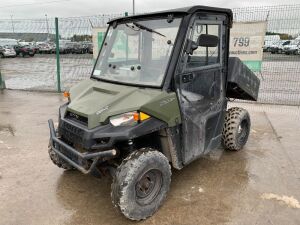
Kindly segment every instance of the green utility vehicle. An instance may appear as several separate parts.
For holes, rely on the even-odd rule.
[[[159,207],[166,197],[171,181],[171,168],[180,169],[207,153],[223,144],[226,149],[236,151],[242,149],[247,141],[250,130],[250,118],[248,112],[241,108],[226,109],[229,98],[257,101],[259,80],[238,58],[229,58],[230,29],[232,24],[232,11],[227,9],[198,6],[191,7],[120,18],[111,20],[90,79],[81,82],[69,90],[69,102],[60,107],[58,129],[54,128],[53,121],[49,119],[50,134],[49,155],[54,164],[66,170],[76,169],[85,174],[92,174],[98,176],[109,172],[113,177],[111,197],[114,206],[129,219],[140,220],[151,216]]]

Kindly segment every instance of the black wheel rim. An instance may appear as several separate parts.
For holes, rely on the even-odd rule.
[[[238,127],[237,134],[237,140],[240,145],[244,145],[246,143],[249,133],[249,124],[247,120],[245,118],[244,121],[243,119]]]
[[[143,205],[147,205],[151,203],[156,197],[160,191],[161,190],[162,182],[162,174],[159,170],[153,169],[152,169],[143,174],[136,184],[135,188],[136,194],[136,200],[138,204]]]

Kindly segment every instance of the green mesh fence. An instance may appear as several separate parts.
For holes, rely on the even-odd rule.
[[[245,61],[248,66],[256,70],[257,75],[261,80],[261,87],[258,101],[262,103],[300,105],[300,51],[288,52],[284,52],[284,46],[279,47],[278,42],[291,41],[296,43],[295,39],[300,35],[300,5],[287,5],[282,6],[239,8],[233,9],[234,17],[234,22],[248,22],[267,21],[266,32],[266,39],[263,51],[262,60]],[[57,87],[55,44],[55,27],[54,18],[44,18],[40,19],[28,19],[24,20],[18,19],[0,19],[0,46],[4,44],[3,39],[13,39],[17,40],[21,43],[37,47],[36,54],[32,57],[0,58],[0,65],[1,73],[5,80],[7,88],[14,89],[51,91],[56,91]],[[59,18],[58,23],[60,43],[61,86],[62,90],[67,89],[82,80],[89,79],[91,72],[100,43],[101,44],[108,21],[113,18],[123,16],[124,12],[120,14],[109,14],[81,17]],[[48,44],[48,49],[39,47]],[[70,49],[76,47],[76,52]],[[89,46],[93,44],[93,48]]]

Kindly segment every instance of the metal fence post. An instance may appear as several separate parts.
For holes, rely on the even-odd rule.
[[[60,92],[61,92],[60,70],[60,62],[59,45],[59,32],[58,23],[58,19],[59,18],[55,17],[55,34],[56,50],[56,59],[57,75],[57,91]]]
[[[5,83],[6,82],[2,79],[1,70],[0,73],[0,90],[3,89],[5,89],[6,88]]]

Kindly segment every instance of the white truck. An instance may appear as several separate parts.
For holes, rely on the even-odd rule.
[[[280,41],[280,36],[278,35],[266,35],[264,39],[264,43],[263,50],[265,52],[270,52],[272,45],[279,41]]]

